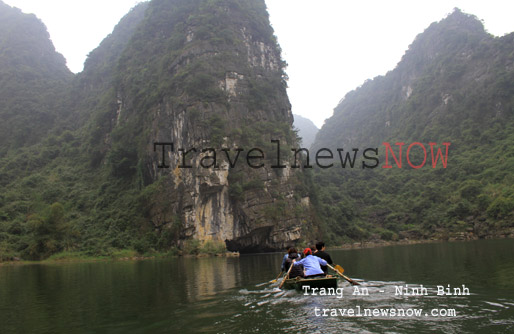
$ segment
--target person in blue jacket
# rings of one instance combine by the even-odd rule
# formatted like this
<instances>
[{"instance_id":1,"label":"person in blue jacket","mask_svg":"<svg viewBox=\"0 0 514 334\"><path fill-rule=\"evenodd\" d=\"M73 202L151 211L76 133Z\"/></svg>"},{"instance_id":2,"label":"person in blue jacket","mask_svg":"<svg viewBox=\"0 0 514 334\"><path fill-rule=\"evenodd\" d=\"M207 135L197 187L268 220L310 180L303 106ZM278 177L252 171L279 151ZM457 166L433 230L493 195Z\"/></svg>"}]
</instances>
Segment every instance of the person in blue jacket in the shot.
<instances>
[{"instance_id":1,"label":"person in blue jacket","mask_svg":"<svg viewBox=\"0 0 514 334\"><path fill-rule=\"evenodd\" d=\"M304 266L304 278L312 278L316 277L325 276L325 274L321 268L322 265L326 267L327 263L324 259L312 255L312 251L310 248L306 248L302 253L306 256L302 259L297 261L295 260L293 263L294 266L300 265L300 264Z\"/></svg>"}]
</instances>

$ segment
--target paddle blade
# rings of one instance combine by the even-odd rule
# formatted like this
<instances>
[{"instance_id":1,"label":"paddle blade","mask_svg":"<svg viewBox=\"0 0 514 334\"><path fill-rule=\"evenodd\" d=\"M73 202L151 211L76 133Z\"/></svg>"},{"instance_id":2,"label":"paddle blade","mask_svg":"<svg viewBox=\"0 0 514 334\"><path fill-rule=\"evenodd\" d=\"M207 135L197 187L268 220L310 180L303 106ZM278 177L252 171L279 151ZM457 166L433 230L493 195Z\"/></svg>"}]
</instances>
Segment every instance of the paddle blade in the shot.
<instances>
[{"instance_id":1,"label":"paddle blade","mask_svg":"<svg viewBox=\"0 0 514 334\"><path fill-rule=\"evenodd\" d=\"M276 279L270 281L269 283L272 284L277 283L278 279L282 276L283 272L282 270L279 275L278 275Z\"/></svg>"},{"instance_id":2,"label":"paddle blade","mask_svg":"<svg viewBox=\"0 0 514 334\"><path fill-rule=\"evenodd\" d=\"M343 274L344 272L344 268L339 265L335 265L334 267L339 273Z\"/></svg>"}]
</instances>

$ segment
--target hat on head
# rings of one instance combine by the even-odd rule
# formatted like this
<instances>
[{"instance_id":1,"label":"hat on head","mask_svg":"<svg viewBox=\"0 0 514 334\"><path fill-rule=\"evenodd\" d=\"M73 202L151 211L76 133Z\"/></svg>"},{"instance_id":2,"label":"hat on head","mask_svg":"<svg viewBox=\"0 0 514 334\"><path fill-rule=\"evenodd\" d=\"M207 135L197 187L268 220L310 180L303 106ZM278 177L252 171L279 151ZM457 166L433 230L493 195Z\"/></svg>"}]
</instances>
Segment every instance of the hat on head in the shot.
<instances>
[{"instance_id":1,"label":"hat on head","mask_svg":"<svg viewBox=\"0 0 514 334\"><path fill-rule=\"evenodd\" d=\"M305 256L310 255L312 255L312 250L309 248L305 248L303 252L303 253Z\"/></svg>"}]
</instances>

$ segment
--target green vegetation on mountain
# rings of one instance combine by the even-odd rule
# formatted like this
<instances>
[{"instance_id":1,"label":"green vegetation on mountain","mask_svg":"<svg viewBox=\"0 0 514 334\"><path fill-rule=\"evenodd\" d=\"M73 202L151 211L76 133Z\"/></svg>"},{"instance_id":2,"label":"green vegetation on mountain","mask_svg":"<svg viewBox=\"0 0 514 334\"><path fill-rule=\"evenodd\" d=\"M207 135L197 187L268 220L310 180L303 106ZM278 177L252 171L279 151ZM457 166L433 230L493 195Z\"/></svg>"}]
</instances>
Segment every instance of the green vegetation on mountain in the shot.
<instances>
[{"instance_id":1,"label":"green vegetation on mountain","mask_svg":"<svg viewBox=\"0 0 514 334\"><path fill-rule=\"evenodd\" d=\"M494 37L487 33L479 20L456 9L453 13L440 22L434 23L416 38L395 69L382 76L370 80L345 96L318 134L314 147L343 148L347 151L359 147L359 158L366 147L379 148L380 167L373 169L362 169L358 162L355 169L337 167L318 171L314 178L318 187L319 211L333 240L381 239L385 240L435 238L469 238L513 235L514 216L514 33L501 37ZM414 142L422 142L427 149L427 164L421 169L410 168L406 160L407 147ZM436 142L440 148L443 142L450 143L447 169L440 164L432 169L429 142ZM397 142L404 142L402 168L397 168L389 155L393 169L384 169L385 159L383 142L389 142L398 156ZM417 145L410 153L414 166L423 163L423 150Z\"/></svg>"}]
</instances>

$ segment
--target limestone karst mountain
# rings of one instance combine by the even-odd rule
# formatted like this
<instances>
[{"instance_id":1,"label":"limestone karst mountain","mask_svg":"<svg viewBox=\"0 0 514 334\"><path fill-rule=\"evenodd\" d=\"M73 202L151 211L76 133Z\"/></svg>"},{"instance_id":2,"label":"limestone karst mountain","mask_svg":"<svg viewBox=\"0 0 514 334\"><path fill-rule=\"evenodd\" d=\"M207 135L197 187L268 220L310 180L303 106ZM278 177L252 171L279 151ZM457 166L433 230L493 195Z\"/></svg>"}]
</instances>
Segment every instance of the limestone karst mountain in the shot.
<instances>
[{"instance_id":1,"label":"limestone karst mountain","mask_svg":"<svg viewBox=\"0 0 514 334\"><path fill-rule=\"evenodd\" d=\"M514 32L499 38L489 35L477 18L455 9L448 17L431 25L422 33L418 35L396 67L385 75L367 81L344 97L317 135L313 148L329 147L341 148L353 154L352 148L360 149L357 155L360 159L365 148L378 148L380 164L374 169L362 169L359 162L354 169L333 168L316 176L315 183L320 185L323 220L328 223L335 238L345 236L353 239L370 238L394 239L401 238L471 238L512 235L514 204ZM427 164L421 169L411 168L406 159L408 145L417 142L424 144L427 149ZM450 143L447 167L432 168L429 142ZM384 169L385 159L383 142L391 143L398 158L399 148L395 143L404 143L402 168ZM423 152L420 145L412 147L411 156L414 166L423 164Z\"/></svg>"},{"instance_id":2,"label":"limestone karst mountain","mask_svg":"<svg viewBox=\"0 0 514 334\"><path fill-rule=\"evenodd\" d=\"M37 104L48 106L59 115L58 122L49 123L47 130L22 148L14 150L5 145L0 168L3 192L0 199L0 251L29 258L42 258L62 250L78 250L96 254L108 253L114 249L132 248L142 253L155 250L180 249L195 253L200 248L225 246L230 250L253 252L281 249L288 244L316 236L320 229L313 224L314 214L309 199L308 178L301 169L289 168L288 154L284 153L280 160L275 157L278 144L286 152L296 145L291 108L286 92L284 66L279 47L269 22L264 1L153 0L136 6L88 58L83 72L73 77L65 68L63 60L54 50L43 25L34 17L2 4L1 15L19 15L11 23L3 21L1 34L11 35L11 29L22 29L28 17L38 22L41 35L20 36L45 45L45 52L32 53L20 47L39 64L62 67L41 73L47 89L60 90L60 98L44 96ZM19 78L21 86L30 84L32 68L5 66ZM3 64L17 63L20 52L1 52ZM174 147L164 145L167 168L162 168L161 142L173 143ZM2 50L14 47L15 41L3 39ZM4 80L0 91L8 93L8 84ZM15 131L20 131L16 124L4 125ZM1 108L12 111L3 98ZM26 110L29 119L34 112ZM53 78L62 72L58 80Z\"/></svg>"}]
</instances>

